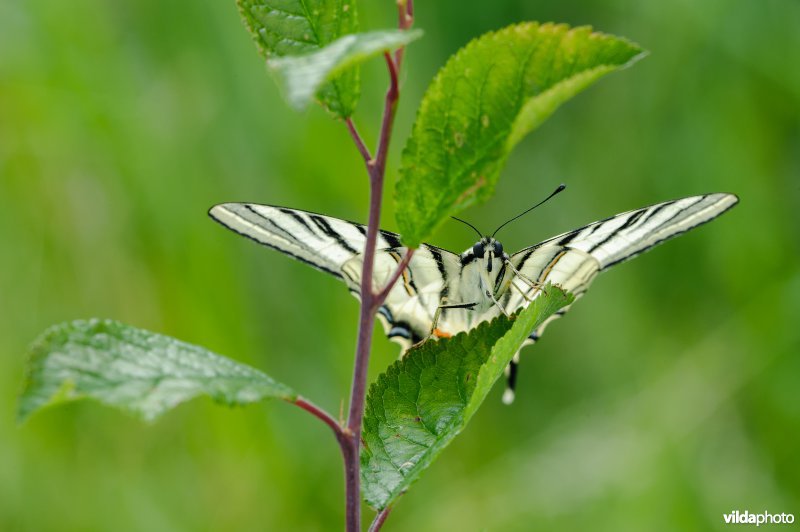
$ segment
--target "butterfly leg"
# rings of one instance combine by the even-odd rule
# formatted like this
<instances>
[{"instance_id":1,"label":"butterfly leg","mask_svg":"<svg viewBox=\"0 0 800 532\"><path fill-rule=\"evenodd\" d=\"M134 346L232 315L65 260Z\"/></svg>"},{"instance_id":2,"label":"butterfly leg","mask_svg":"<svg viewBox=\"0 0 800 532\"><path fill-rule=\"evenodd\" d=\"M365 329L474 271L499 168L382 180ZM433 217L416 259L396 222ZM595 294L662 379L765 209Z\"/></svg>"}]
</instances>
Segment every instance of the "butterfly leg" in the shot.
<instances>
[{"instance_id":1,"label":"butterfly leg","mask_svg":"<svg viewBox=\"0 0 800 532\"><path fill-rule=\"evenodd\" d=\"M512 282L508 283L515 289L518 291L521 296L527 303L531 303L532 301L526 294L522 289Z\"/></svg>"},{"instance_id":2,"label":"butterfly leg","mask_svg":"<svg viewBox=\"0 0 800 532\"><path fill-rule=\"evenodd\" d=\"M532 280L527 277L517 270L513 265L510 260L506 260L505 262L508 268L519 278L531 288L535 290L543 290L546 296L548 294L543 289L544 285L541 283Z\"/></svg>"},{"instance_id":3,"label":"butterfly leg","mask_svg":"<svg viewBox=\"0 0 800 532\"><path fill-rule=\"evenodd\" d=\"M498 307L504 316L509 317L509 315L506 311L504 307L498 302L494 295L488 290L485 291L486 296L490 298L497 307Z\"/></svg>"},{"instance_id":4,"label":"butterfly leg","mask_svg":"<svg viewBox=\"0 0 800 532\"><path fill-rule=\"evenodd\" d=\"M446 304L447 299L443 298L438 306L432 319L432 322L430 330L427 336L421 341L414 344L416 346L421 345L433 337L444 337L437 333L437 325L443 309L457 308L468 309L472 309L478 304L476 303Z\"/></svg>"}]
</instances>

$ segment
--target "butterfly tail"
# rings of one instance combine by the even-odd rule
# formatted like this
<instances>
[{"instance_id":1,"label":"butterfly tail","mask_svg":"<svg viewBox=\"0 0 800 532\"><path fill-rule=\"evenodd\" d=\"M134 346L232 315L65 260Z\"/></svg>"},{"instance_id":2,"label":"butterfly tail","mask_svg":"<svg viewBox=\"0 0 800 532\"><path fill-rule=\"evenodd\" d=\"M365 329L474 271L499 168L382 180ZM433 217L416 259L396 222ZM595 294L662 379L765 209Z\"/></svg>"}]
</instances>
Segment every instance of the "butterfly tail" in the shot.
<instances>
[{"instance_id":1,"label":"butterfly tail","mask_svg":"<svg viewBox=\"0 0 800 532\"><path fill-rule=\"evenodd\" d=\"M537 329L533 331L525 341L522 346L512 358L505 371L506 381L506 388L502 397L503 404L509 405L513 403L515 399L520 357L520 352L525 346L534 344L538 341L545 328L553 321L564 315L572 305L569 305L561 309L544 321Z\"/></svg>"},{"instance_id":2,"label":"butterfly tail","mask_svg":"<svg viewBox=\"0 0 800 532\"><path fill-rule=\"evenodd\" d=\"M506 368L505 372L506 380L506 388L502 397L502 402L507 405L513 404L515 397L515 393L520 352L518 351L514 356Z\"/></svg>"}]
</instances>

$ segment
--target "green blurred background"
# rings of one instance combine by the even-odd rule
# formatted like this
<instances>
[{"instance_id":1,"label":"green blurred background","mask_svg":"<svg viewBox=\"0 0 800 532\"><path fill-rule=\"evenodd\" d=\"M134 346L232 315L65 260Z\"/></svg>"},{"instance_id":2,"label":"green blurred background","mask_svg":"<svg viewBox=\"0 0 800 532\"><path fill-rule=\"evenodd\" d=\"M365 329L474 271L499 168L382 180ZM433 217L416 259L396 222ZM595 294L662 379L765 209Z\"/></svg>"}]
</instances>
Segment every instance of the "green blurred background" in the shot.
<instances>
[{"instance_id":1,"label":"green blurred background","mask_svg":"<svg viewBox=\"0 0 800 532\"><path fill-rule=\"evenodd\" d=\"M336 412L348 390L358 304L336 281L221 229L204 214L212 203L240 200L286 205L364 221L367 180L344 128L317 109L295 115L283 104L231 1L80 0L2 1L0 5L0 531L337 530L343 521L342 473L338 450L326 426L282 402L230 410L203 399L183 405L150 427L97 404L77 403L45 411L20 428L13 418L26 347L49 324L84 317L110 317L202 345L257 366ZM480 33L520 20L560 21L627 36L652 52L632 69L611 75L569 103L515 150L493 201L464 214L472 223L489 228L530 205L564 181L569 192L503 231L509 251L617 212L672 198L711 191L737 192L742 204L724 217L598 279L589 295L524 355L517 403L502 407L497 390L465 432L399 503L385 530L723 530L722 513L739 510L800 513L800 33L800 2L784 0L464 2L445 0L417 4L417 25L427 32L409 51L389 182L424 88L449 55ZM378 60L366 68L364 95L356 119L366 137L374 139L387 76ZM362 27L394 26L392 1L361 3ZM458 252L472 244L473 234L451 223L432 242ZM398 349L379 335L375 342L373 376L393 360ZM390 194L383 226L394 230Z\"/></svg>"}]
</instances>

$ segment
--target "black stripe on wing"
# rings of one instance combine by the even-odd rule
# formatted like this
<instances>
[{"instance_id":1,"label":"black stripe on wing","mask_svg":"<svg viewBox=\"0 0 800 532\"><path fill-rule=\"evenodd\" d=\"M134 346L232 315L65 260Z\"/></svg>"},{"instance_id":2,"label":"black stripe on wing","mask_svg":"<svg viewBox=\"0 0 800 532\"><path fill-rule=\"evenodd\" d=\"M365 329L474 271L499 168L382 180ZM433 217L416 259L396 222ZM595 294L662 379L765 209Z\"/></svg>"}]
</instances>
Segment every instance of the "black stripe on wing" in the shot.
<instances>
[{"instance_id":1,"label":"black stripe on wing","mask_svg":"<svg viewBox=\"0 0 800 532\"><path fill-rule=\"evenodd\" d=\"M660 243L706 223L732 208L739 200L732 194L716 193L678 199L619 214L551 238L521 252L530 252L547 244L555 244L586 252L595 257L604 269L634 257L650 249Z\"/></svg>"},{"instance_id":2,"label":"black stripe on wing","mask_svg":"<svg viewBox=\"0 0 800 532\"><path fill-rule=\"evenodd\" d=\"M707 223L734 207L738 202L738 198L734 196L735 200L711 216L700 220L684 229L673 232L659 239L655 240L644 247L624 256L618 258L603 265L603 270L625 261L633 258L645 252L667 240L678 236Z\"/></svg>"},{"instance_id":3,"label":"black stripe on wing","mask_svg":"<svg viewBox=\"0 0 800 532\"><path fill-rule=\"evenodd\" d=\"M316 262L294 253L271 242L258 237L258 233L242 230L243 226L227 223L219 214L214 212L214 209L221 206L217 205L209 211L209 216L213 219L232 231L253 241L259 244L276 250L292 258L341 279L342 277L341 273L330 268L323 264ZM244 204L239 204L244 208L249 208Z\"/></svg>"},{"instance_id":4,"label":"black stripe on wing","mask_svg":"<svg viewBox=\"0 0 800 532\"><path fill-rule=\"evenodd\" d=\"M362 250L353 248L345 239L342 234L334 230L324 217L317 215L311 215L310 218L324 234L332 238L344 249L354 255L362 252ZM352 225L352 222L347 222Z\"/></svg>"},{"instance_id":5,"label":"black stripe on wing","mask_svg":"<svg viewBox=\"0 0 800 532\"><path fill-rule=\"evenodd\" d=\"M567 287L577 300L586 290L594 274L643 253L658 244L708 222L732 208L739 201L735 195L719 193L691 197L670 201L609 217L605 219L557 236L514 254L511 258L518 269L540 283L546 279L553 280L551 272L561 273L562 278L555 281L566 281ZM582 264L592 267L585 270L586 279L582 280L578 273L582 268L575 268L575 276L568 271L556 272L557 264L570 255L566 253L583 253L587 261ZM504 399L507 403L513 399L518 372L517 355L509 366L507 373L507 389ZM524 345L528 345L537 341L547 325L567 312L570 307L564 307L551 316L529 336ZM509 293L505 300L506 306L516 300L514 295Z\"/></svg>"},{"instance_id":6,"label":"black stripe on wing","mask_svg":"<svg viewBox=\"0 0 800 532\"><path fill-rule=\"evenodd\" d=\"M282 252L291 257L337 277L341 277L341 267L348 260L362 252L366 238L366 226L357 223L311 212L283 207L248 203L228 203L213 206L208 213L212 218L233 231L258 243ZM402 245L398 234L380 230L378 237L378 248L398 247Z\"/></svg>"},{"instance_id":7,"label":"black stripe on wing","mask_svg":"<svg viewBox=\"0 0 800 532\"><path fill-rule=\"evenodd\" d=\"M435 262L438 271L442 278L442 287L439 293L439 301L445 301L445 300L449 294L449 290L448 275L441 250L432 246L426 246L430 252ZM445 308L441 311L444 312Z\"/></svg>"}]
</instances>

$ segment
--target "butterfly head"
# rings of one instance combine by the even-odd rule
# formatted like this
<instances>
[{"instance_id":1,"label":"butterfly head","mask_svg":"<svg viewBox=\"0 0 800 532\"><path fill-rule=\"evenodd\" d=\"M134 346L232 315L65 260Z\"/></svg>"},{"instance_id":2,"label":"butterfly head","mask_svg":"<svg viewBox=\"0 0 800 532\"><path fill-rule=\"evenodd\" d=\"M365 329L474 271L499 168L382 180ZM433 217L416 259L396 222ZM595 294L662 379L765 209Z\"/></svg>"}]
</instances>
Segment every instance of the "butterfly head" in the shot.
<instances>
[{"instance_id":1,"label":"butterfly head","mask_svg":"<svg viewBox=\"0 0 800 532\"><path fill-rule=\"evenodd\" d=\"M461 256L468 260L483 260L486 268L487 272L491 273L493 268L493 263L497 260L501 262L508 259L508 255L504 252L502 244L493 237L483 237Z\"/></svg>"},{"instance_id":2,"label":"butterfly head","mask_svg":"<svg viewBox=\"0 0 800 532\"><path fill-rule=\"evenodd\" d=\"M496 259L501 265L510 258L504 251L502 244L494 238L498 231L510 223L524 215L547 201L567 188L561 183L548 197L516 216L506 221L497 228L491 236L481 236L484 234L472 224L455 216L451 216L451 218L464 224L474 230L481 238L479 241L461 255L462 264L466 264L475 260L483 260L487 272L491 273L493 269L493 264Z\"/></svg>"}]
</instances>

